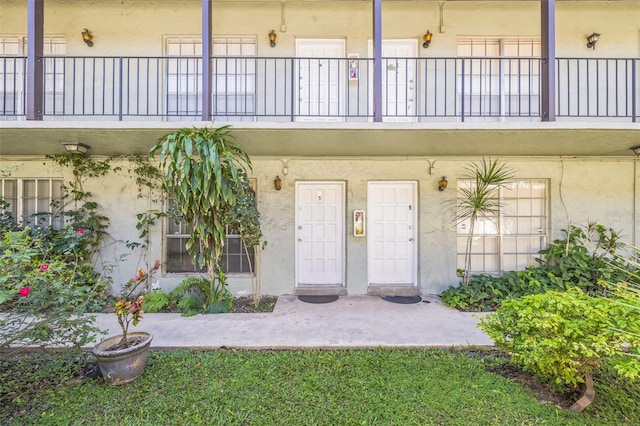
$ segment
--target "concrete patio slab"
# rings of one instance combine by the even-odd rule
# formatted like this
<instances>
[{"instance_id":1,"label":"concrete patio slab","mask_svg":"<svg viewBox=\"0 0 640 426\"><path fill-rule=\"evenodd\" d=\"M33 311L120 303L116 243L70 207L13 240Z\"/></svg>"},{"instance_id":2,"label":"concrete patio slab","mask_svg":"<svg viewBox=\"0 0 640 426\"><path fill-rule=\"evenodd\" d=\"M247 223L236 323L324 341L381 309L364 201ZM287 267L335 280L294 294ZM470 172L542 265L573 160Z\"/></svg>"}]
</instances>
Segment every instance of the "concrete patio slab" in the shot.
<instances>
[{"instance_id":1,"label":"concrete patio slab","mask_svg":"<svg viewBox=\"0 0 640 426\"><path fill-rule=\"evenodd\" d=\"M336 349L388 347L409 348L480 346L490 346L494 344L485 333L477 327L480 315L460 312L443 305L438 296L423 296L423 302L412 304L399 304L386 301L377 296L344 296L332 303L318 304L303 302L295 296L280 296L272 313L239 313L198 315L190 317L167 313L145 314L143 319L137 327L131 327L129 331L146 331L154 335L151 349L191 348L198 349L231 348L254 349L297 349L301 348ZM114 314L97 314L96 324L99 328L108 330L109 335L121 334Z\"/></svg>"}]
</instances>

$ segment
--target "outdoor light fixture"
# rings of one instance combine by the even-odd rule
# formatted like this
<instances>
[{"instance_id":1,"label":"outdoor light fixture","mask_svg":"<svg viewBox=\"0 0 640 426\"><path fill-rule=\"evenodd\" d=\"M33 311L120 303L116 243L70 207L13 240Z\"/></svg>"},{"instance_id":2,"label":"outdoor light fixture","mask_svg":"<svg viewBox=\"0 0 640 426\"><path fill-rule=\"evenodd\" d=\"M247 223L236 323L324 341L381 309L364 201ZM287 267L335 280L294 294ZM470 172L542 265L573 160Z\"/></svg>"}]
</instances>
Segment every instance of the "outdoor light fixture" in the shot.
<instances>
[{"instance_id":1,"label":"outdoor light fixture","mask_svg":"<svg viewBox=\"0 0 640 426\"><path fill-rule=\"evenodd\" d=\"M274 187L277 191L281 190L281 182L282 182L278 175L274 180Z\"/></svg>"},{"instance_id":2,"label":"outdoor light fixture","mask_svg":"<svg viewBox=\"0 0 640 426\"><path fill-rule=\"evenodd\" d=\"M637 157L638 156L640 155L640 145L635 145L630 148L634 153Z\"/></svg>"},{"instance_id":3,"label":"outdoor light fixture","mask_svg":"<svg viewBox=\"0 0 640 426\"><path fill-rule=\"evenodd\" d=\"M272 48L276 46L276 40L277 36L275 32L275 30L271 30L268 36L270 43L270 45Z\"/></svg>"},{"instance_id":4,"label":"outdoor light fixture","mask_svg":"<svg viewBox=\"0 0 640 426\"><path fill-rule=\"evenodd\" d=\"M89 30L85 28L84 27L84 31L82 31L82 38L85 43L90 47L94 46L93 45L93 40L92 42L93 36Z\"/></svg>"},{"instance_id":5,"label":"outdoor light fixture","mask_svg":"<svg viewBox=\"0 0 640 426\"><path fill-rule=\"evenodd\" d=\"M441 180L438 183L438 191L442 192L443 191L447 188L448 182L445 176L442 176Z\"/></svg>"},{"instance_id":6,"label":"outdoor light fixture","mask_svg":"<svg viewBox=\"0 0 640 426\"><path fill-rule=\"evenodd\" d=\"M87 151L90 147L87 145L82 143L76 142L62 142L62 144L64 148L67 153L82 154L86 153Z\"/></svg>"},{"instance_id":7,"label":"outdoor light fixture","mask_svg":"<svg viewBox=\"0 0 640 426\"><path fill-rule=\"evenodd\" d=\"M595 50L595 46L599 39L600 35L600 34L594 32L593 34L587 37L587 42L588 40L587 47L590 48L591 48Z\"/></svg>"},{"instance_id":8,"label":"outdoor light fixture","mask_svg":"<svg viewBox=\"0 0 640 426\"><path fill-rule=\"evenodd\" d=\"M423 35L423 48L428 48L432 39L432 32L431 34L429 30Z\"/></svg>"}]
</instances>

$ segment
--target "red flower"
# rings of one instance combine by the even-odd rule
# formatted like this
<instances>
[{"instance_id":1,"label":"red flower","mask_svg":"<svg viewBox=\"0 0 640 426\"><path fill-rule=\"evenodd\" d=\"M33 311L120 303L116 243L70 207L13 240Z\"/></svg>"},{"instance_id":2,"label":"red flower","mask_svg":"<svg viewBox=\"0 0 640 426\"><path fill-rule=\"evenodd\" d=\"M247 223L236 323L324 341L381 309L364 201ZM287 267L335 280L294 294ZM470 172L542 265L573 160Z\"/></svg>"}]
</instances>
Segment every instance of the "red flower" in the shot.
<instances>
[{"instance_id":1,"label":"red flower","mask_svg":"<svg viewBox=\"0 0 640 426\"><path fill-rule=\"evenodd\" d=\"M19 295L23 297L25 297L29 295L30 293L30 289L28 287L24 287L19 290Z\"/></svg>"},{"instance_id":2,"label":"red flower","mask_svg":"<svg viewBox=\"0 0 640 426\"><path fill-rule=\"evenodd\" d=\"M49 265L47 264L43 264L40 269L41 273L42 272L46 271L49 267Z\"/></svg>"},{"instance_id":3,"label":"red flower","mask_svg":"<svg viewBox=\"0 0 640 426\"><path fill-rule=\"evenodd\" d=\"M86 231L82 228L77 228L76 232L80 234L82 234Z\"/></svg>"}]
</instances>

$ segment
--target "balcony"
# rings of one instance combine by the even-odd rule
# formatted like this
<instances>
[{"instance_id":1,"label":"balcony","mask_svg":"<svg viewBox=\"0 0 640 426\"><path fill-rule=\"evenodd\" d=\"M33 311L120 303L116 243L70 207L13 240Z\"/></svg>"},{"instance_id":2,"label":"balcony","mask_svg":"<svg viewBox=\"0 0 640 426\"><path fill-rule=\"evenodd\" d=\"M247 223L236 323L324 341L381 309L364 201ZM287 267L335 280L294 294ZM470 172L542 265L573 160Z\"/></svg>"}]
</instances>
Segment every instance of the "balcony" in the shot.
<instances>
[{"instance_id":1,"label":"balcony","mask_svg":"<svg viewBox=\"0 0 640 426\"><path fill-rule=\"evenodd\" d=\"M373 60L369 58L340 58L214 57L212 61L212 120L235 122L371 122L374 116L374 98L381 97L383 121L396 122L523 122L541 121L541 58L448 57L434 58L382 58L382 94L373 93ZM201 121L202 62L200 57L63 57L46 56L44 60L44 98L43 119L54 121ZM557 58L556 63L555 113L559 120L582 120L638 122L640 91L637 58L613 59ZM0 121L26 120L26 57L0 57Z\"/></svg>"}]
</instances>

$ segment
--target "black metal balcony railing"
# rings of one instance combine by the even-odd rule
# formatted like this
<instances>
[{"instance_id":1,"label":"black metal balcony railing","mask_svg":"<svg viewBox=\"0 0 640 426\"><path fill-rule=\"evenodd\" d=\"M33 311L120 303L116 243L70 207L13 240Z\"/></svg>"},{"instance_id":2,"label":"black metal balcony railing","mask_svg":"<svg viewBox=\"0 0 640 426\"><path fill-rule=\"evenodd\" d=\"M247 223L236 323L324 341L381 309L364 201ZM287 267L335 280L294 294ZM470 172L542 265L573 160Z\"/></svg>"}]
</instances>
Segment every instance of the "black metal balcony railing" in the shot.
<instances>
[{"instance_id":1,"label":"black metal balcony railing","mask_svg":"<svg viewBox=\"0 0 640 426\"><path fill-rule=\"evenodd\" d=\"M212 117L248 121L367 121L373 117L373 59L363 59L230 57L212 57L213 74ZM134 120L147 116L164 120L201 119L201 57L62 57L46 56L44 60L44 117ZM540 119L541 59L537 58L382 58L382 114L386 120L405 121L420 121L431 119L510 118ZM556 109L558 117L581 117L637 120L640 101L638 67L638 59L595 59L561 58L556 60ZM0 120L18 119L26 116L26 57L0 57Z\"/></svg>"}]
</instances>

